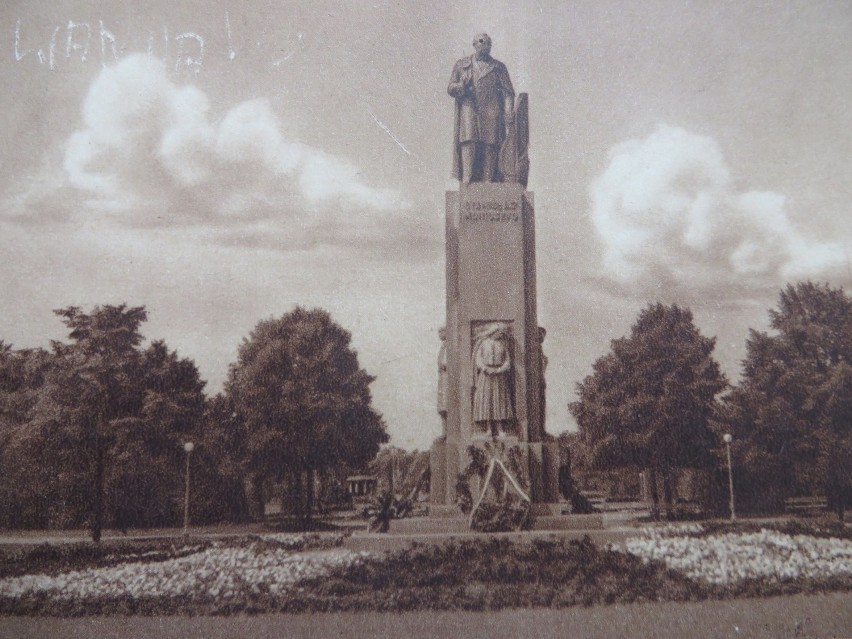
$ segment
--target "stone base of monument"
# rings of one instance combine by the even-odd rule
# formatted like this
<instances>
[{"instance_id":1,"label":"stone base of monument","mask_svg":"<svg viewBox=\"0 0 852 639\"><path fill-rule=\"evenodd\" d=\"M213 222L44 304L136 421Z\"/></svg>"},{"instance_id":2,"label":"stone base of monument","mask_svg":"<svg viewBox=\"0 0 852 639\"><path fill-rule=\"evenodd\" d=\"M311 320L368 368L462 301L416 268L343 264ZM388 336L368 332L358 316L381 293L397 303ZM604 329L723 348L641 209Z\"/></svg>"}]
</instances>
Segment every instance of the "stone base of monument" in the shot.
<instances>
[{"instance_id":1,"label":"stone base of monument","mask_svg":"<svg viewBox=\"0 0 852 639\"><path fill-rule=\"evenodd\" d=\"M452 518L459 518L464 516L458 507L459 506L451 505L429 504L429 518L445 519Z\"/></svg>"},{"instance_id":2,"label":"stone base of monument","mask_svg":"<svg viewBox=\"0 0 852 639\"><path fill-rule=\"evenodd\" d=\"M603 516L599 514L570 514L566 515L557 515L537 516L532 530L600 530L604 528L603 520Z\"/></svg>"},{"instance_id":3,"label":"stone base of monument","mask_svg":"<svg viewBox=\"0 0 852 639\"><path fill-rule=\"evenodd\" d=\"M561 516L569 513L564 513L565 505L560 503L533 503L531 508L533 516L538 517Z\"/></svg>"},{"instance_id":4,"label":"stone base of monument","mask_svg":"<svg viewBox=\"0 0 852 639\"><path fill-rule=\"evenodd\" d=\"M536 507L555 502L559 498L558 485L559 450L557 442L522 442L512 439L510 445L519 451L524 475L531 480L530 493ZM456 509L453 503L455 499L455 487L460 473L469 461L467 452L455 444L443 441L436 441L430 452L430 461L432 472L430 490L430 512L451 512ZM491 439L473 440L470 445L483 449ZM478 479L474 478L470 487L472 493L477 494L479 487ZM550 510L539 513L557 515L561 514L561 510Z\"/></svg>"},{"instance_id":5,"label":"stone base of monument","mask_svg":"<svg viewBox=\"0 0 852 639\"><path fill-rule=\"evenodd\" d=\"M392 520L389 532L402 535L437 534L452 534L469 533L468 518L457 507L441 506L437 507L432 505L429 517L417 517ZM587 530L600 530L604 528L602 515L598 514L583 515L577 514L551 514L555 511L559 512L560 504L534 504L534 510L542 514L536 514L532 530L542 531Z\"/></svg>"}]
</instances>

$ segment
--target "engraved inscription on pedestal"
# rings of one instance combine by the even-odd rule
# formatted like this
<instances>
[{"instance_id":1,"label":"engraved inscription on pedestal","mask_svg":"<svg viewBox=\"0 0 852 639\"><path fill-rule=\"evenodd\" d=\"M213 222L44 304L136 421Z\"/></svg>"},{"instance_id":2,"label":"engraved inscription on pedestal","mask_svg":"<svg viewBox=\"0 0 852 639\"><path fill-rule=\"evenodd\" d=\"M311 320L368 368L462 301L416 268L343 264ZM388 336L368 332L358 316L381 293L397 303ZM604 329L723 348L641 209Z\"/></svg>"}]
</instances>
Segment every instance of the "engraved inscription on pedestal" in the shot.
<instances>
[{"instance_id":1,"label":"engraved inscription on pedestal","mask_svg":"<svg viewBox=\"0 0 852 639\"><path fill-rule=\"evenodd\" d=\"M517 199L510 200L492 199L466 199L463 203L461 218L462 223L466 225L481 223L521 223L521 206Z\"/></svg>"}]
</instances>

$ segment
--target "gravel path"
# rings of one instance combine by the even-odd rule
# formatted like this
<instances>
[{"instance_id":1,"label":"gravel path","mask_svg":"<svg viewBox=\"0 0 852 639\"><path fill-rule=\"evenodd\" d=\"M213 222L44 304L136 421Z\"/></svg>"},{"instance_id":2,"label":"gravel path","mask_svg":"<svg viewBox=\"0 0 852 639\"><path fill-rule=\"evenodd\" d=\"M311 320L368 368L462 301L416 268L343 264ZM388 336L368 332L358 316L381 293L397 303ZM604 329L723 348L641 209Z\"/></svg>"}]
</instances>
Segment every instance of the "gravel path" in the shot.
<instances>
[{"instance_id":1,"label":"gravel path","mask_svg":"<svg viewBox=\"0 0 852 639\"><path fill-rule=\"evenodd\" d=\"M222 617L109 617L76 619L0 618L0 638L18 639L52 637L68 638L131 639L146 637L193 639L221 639L235 637L243 639L318 638L403 637L444 638L448 637L501 638L533 637L537 639L560 638L650 638L659 639L688 637L697 639L811 637L852 637L852 593L833 593L826 595L801 595L762 599L657 604L653 603L553 610L514 610L486 613L424 612L397 614L368 614L342 613L307 615L269 615Z\"/></svg>"}]
</instances>

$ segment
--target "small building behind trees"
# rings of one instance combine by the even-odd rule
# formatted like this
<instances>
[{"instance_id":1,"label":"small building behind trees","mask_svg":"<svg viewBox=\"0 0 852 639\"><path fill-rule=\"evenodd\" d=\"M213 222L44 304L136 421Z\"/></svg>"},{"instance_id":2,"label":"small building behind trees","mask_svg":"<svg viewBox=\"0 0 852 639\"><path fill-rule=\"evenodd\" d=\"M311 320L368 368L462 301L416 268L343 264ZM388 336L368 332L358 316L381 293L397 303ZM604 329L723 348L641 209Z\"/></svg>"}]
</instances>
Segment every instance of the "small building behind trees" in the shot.
<instances>
[{"instance_id":1,"label":"small building behind trees","mask_svg":"<svg viewBox=\"0 0 852 639\"><path fill-rule=\"evenodd\" d=\"M357 501L366 500L371 498L377 493L378 480L375 476L367 475L351 475L346 478L347 486L347 491L353 501Z\"/></svg>"}]
</instances>

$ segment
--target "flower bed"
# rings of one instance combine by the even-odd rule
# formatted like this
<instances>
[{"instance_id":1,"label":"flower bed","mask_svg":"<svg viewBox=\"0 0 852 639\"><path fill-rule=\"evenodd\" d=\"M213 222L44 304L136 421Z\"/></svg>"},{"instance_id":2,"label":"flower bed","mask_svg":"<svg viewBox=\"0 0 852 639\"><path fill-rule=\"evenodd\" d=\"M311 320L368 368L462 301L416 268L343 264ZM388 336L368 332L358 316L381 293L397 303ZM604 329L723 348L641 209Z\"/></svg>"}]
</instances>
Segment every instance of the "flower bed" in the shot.
<instances>
[{"instance_id":1,"label":"flower bed","mask_svg":"<svg viewBox=\"0 0 852 639\"><path fill-rule=\"evenodd\" d=\"M241 596L244 592L257 593L282 594L290 586L300 580L325 574L331 567L350 564L358 557L355 553L341 549L316 551L306 557L282 548L259 550L252 545L246 548L226 548L214 547L186 557L154 563L133 562L113 567L67 572L57 576L27 575L0 582L0 597L19 597L46 596L59 600L84 599L88 597L143 598L155 594L166 597L230 598Z\"/></svg>"},{"instance_id":2,"label":"flower bed","mask_svg":"<svg viewBox=\"0 0 852 639\"><path fill-rule=\"evenodd\" d=\"M174 557L158 561L131 561L110 566L72 570L56 574L29 574L0 580L0 612L36 612L54 614L83 614L118 611L153 612L178 605L178 610L189 611L199 607L214 611L236 604L236 608L245 608L255 599L280 596L299 581L324 575L333 569L348 566L363 559L364 554L339 548L343 536L270 535L263 538L256 537L209 543L205 546L185 547Z\"/></svg>"},{"instance_id":3,"label":"flower bed","mask_svg":"<svg viewBox=\"0 0 852 639\"><path fill-rule=\"evenodd\" d=\"M211 539L194 539L190 541L179 538L128 538L94 544L87 542L28 545L0 548L0 579L28 574L38 574L55 575L72 570L111 566L132 562L157 562L189 555L208 549L216 543ZM307 533L303 534L268 534L263 536L249 535L231 538L226 545L245 545L252 541L268 540L292 551L336 547L340 546L347 535L342 533ZM218 542L221 547L224 542Z\"/></svg>"},{"instance_id":4,"label":"flower bed","mask_svg":"<svg viewBox=\"0 0 852 639\"><path fill-rule=\"evenodd\" d=\"M627 551L598 548L588 537L578 541L533 537L518 541L498 537L420 546L392 554L356 553L339 547L343 536L277 535L205 542L199 547L177 546L169 558L136 549L123 564L92 566L50 574L29 574L0 579L0 614L81 615L104 614L229 614L241 612L396 611L435 609L485 610L512 607L554 607L641 601L669 601L740 596L764 596L803 591L852 589L852 541L764 531L710 534L700 525L653 528L626 542ZM106 553L111 562L116 553Z\"/></svg>"},{"instance_id":5,"label":"flower bed","mask_svg":"<svg viewBox=\"0 0 852 639\"><path fill-rule=\"evenodd\" d=\"M659 561L690 578L721 586L735 585L752 580L759 580L771 583L799 580L820 582L852 579L852 541L833 538L819 538L807 535L792 535L773 530L764 529L753 533L732 533L701 536L702 528L694 525L687 527L677 526L646 530L642 536L625 541L626 550L648 562Z\"/></svg>"},{"instance_id":6,"label":"flower bed","mask_svg":"<svg viewBox=\"0 0 852 639\"><path fill-rule=\"evenodd\" d=\"M454 610L491 610L516 607L556 607L656 600L683 600L704 597L707 589L686 577L668 570L659 562L644 562L628 554L601 549L587 537L581 540L531 538L517 541L493 538L449 542L443 545L419 545L391 555L367 557L361 562L332 572L322 579L303 582L283 610L290 611L341 610L395 612L429 609Z\"/></svg>"},{"instance_id":7,"label":"flower bed","mask_svg":"<svg viewBox=\"0 0 852 639\"><path fill-rule=\"evenodd\" d=\"M133 561L145 562L162 561L199 552L211 546L212 540L194 540L190 542L176 541L172 539L153 539L129 540L109 541L98 544L87 542L28 545L0 549L0 579L29 574L41 574L54 575L71 570L110 566Z\"/></svg>"}]
</instances>

